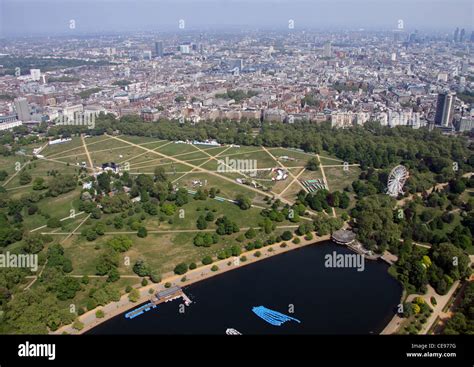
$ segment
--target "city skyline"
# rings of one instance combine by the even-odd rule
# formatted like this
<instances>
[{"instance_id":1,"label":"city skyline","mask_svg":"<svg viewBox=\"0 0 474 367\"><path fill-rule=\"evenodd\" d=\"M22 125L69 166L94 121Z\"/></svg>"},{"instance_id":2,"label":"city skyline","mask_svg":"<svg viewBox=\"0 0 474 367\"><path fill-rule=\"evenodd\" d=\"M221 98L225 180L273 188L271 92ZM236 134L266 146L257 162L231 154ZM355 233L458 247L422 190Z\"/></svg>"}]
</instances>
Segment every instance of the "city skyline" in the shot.
<instances>
[{"instance_id":1,"label":"city skyline","mask_svg":"<svg viewBox=\"0 0 474 367\"><path fill-rule=\"evenodd\" d=\"M290 20L294 31L306 29L349 29L384 30L397 29L401 19L405 30L436 30L451 33L457 27L471 31L473 22L473 7L471 2L465 0L428 2L424 0L408 1L404 0L392 1L359 0L355 1L341 0L331 1L323 0L290 2L286 0L264 0L251 2L246 0L201 0L194 2L183 0L175 2L165 1L140 0L132 3L128 0L101 0L97 1L59 0L19 1L3 0L0 9L1 24L0 35L5 37L41 35L76 35L96 33L108 33L205 30L220 29L225 28L244 31L254 29L289 29ZM70 20L74 20L74 28L70 27Z\"/></svg>"}]
</instances>

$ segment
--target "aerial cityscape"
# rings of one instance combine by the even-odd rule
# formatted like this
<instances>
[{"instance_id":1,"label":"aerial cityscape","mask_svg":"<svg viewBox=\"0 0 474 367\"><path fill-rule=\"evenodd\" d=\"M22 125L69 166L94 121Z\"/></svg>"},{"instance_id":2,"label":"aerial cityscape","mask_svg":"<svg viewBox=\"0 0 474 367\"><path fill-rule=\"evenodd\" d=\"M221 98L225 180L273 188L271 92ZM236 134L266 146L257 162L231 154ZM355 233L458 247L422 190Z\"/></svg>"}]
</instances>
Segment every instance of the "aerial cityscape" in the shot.
<instances>
[{"instance_id":1,"label":"aerial cityscape","mask_svg":"<svg viewBox=\"0 0 474 367\"><path fill-rule=\"evenodd\" d=\"M89 337L164 335L258 335L381 335L376 339L388 344L387 335L461 337L474 334L474 175L474 46L473 3L462 0L369 1L205 0L156 1L4 0L0 7L0 299L0 335L5 336L51 335L51 343L72 342L65 334L82 334L81 343L91 344ZM451 344L413 344L402 350L403 358L436 358L447 364L462 355L453 348L464 339L449 339ZM55 360L55 345L38 344L12 343L14 356Z\"/></svg>"}]
</instances>

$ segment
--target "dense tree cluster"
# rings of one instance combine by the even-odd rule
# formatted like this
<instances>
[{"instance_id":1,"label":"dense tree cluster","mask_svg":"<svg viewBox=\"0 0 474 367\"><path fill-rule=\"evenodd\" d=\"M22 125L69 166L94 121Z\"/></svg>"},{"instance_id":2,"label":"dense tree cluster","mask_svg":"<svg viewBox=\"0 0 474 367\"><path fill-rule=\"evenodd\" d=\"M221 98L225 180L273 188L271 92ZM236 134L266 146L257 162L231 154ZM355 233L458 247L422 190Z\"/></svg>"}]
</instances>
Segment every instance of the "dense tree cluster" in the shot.
<instances>
[{"instance_id":1,"label":"dense tree cluster","mask_svg":"<svg viewBox=\"0 0 474 367\"><path fill-rule=\"evenodd\" d=\"M96 133L118 130L125 134L143 136L152 136L157 138L170 140L215 139L221 143L231 144L277 146L297 148L318 153L324 150L349 163L360 163L363 169L370 168L388 168L400 163L420 172L430 171L437 175L438 182L445 181L452 174L454 161L461 172L470 170L474 164L474 155L467 145L464 137L446 137L436 130L421 129L415 130L408 127L388 128L372 121L361 127L355 127L348 129L332 129L329 124L317 124L303 121L292 124L276 123L264 123L254 120L201 122L197 125L161 120L157 123L148 123L135 116L126 116L119 120L110 115L102 115L96 124ZM259 134L255 135L253 129L259 129Z\"/></svg>"},{"instance_id":2,"label":"dense tree cluster","mask_svg":"<svg viewBox=\"0 0 474 367\"><path fill-rule=\"evenodd\" d=\"M391 245L395 246L399 243L401 235L401 231L394 219L394 210L395 204L394 199L386 195L372 195L364 198L358 201L355 207L351 212L354 221L358 239L369 249L382 253Z\"/></svg>"},{"instance_id":3,"label":"dense tree cluster","mask_svg":"<svg viewBox=\"0 0 474 367\"><path fill-rule=\"evenodd\" d=\"M444 334L461 334L474 335L474 283L471 282L466 284L466 287L461 301L453 316L447 322L444 330Z\"/></svg>"}]
</instances>

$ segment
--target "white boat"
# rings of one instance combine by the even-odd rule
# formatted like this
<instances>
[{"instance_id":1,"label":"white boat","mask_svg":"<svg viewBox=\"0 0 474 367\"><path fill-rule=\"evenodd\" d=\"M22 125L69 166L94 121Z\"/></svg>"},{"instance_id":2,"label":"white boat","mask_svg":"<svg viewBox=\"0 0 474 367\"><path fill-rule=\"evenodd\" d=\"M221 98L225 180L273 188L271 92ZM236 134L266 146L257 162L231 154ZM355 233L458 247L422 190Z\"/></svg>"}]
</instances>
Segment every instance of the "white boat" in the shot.
<instances>
[{"instance_id":1,"label":"white boat","mask_svg":"<svg viewBox=\"0 0 474 367\"><path fill-rule=\"evenodd\" d=\"M243 335L240 332L235 329L231 328L227 328L229 329L226 329L226 334L229 335Z\"/></svg>"}]
</instances>

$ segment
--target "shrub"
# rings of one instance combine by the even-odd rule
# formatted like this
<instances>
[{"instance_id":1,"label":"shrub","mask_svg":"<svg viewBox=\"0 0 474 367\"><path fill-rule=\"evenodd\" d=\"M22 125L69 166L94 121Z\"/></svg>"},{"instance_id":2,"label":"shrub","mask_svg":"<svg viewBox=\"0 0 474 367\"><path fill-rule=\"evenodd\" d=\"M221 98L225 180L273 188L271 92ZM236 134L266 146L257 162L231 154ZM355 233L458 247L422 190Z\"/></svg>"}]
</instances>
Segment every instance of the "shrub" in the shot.
<instances>
[{"instance_id":1,"label":"shrub","mask_svg":"<svg viewBox=\"0 0 474 367\"><path fill-rule=\"evenodd\" d=\"M301 241L299 237L295 237L297 238L294 238L292 242L295 244L299 244Z\"/></svg>"},{"instance_id":2,"label":"shrub","mask_svg":"<svg viewBox=\"0 0 474 367\"><path fill-rule=\"evenodd\" d=\"M208 265L212 263L213 261L211 257L209 256L207 256L203 258L202 261L203 265Z\"/></svg>"},{"instance_id":3,"label":"shrub","mask_svg":"<svg viewBox=\"0 0 474 367\"><path fill-rule=\"evenodd\" d=\"M147 286L148 284L148 280L145 278L143 278L141 284L143 286Z\"/></svg>"},{"instance_id":4,"label":"shrub","mask_svg":"<svg viewBox=\"0 0 474 367\"><path fill-rule=\"evenodd\" d=\"M240 257L240 261L243 262L247 261L247 257L244 255Z\"/></svg>"},{"instance_id":5,"label":"shrub","mask_svg":"<svg viewBox=\"0 0 474 367\"><path fill-rule=\"evenodd\" d=\"M213 265L211 268L211 271L215 272L216 271L219 269L217 265Z\"/></svg>"},{"instance_id":6,"label":"shrub","mask_svg":"<svg viewBox=\"0 0 474 367\"><path fill-rule=\"evenodd\" d=\"M197 267L196 262L195 264L194 262L190 264L189 267L190 270L196 269Z\"/></svg>"},{"instance_id":7,"label":"shrub","mask_svg":"<svg viewBox=\"0 0 474 367\"><path fill-rule=\"evenodd\" d=\"M170 282L166 282L164 285L165 288L170 288L171 287L171 283Z\"/></svg>"},{"instance_id":8,"label":"shrub","mask_svg":"<svg viewBox=\"0 0 474 367\"><path fill-rule=\"evenodd\" d=\"M261 256L261 252L260 251L256 251L254 254L255 257L260 257Z\"/></svg>"},{"instance_id":9,"label":"shrub","mask_svg":"<svg viewBox=\"0 0 474 367\"><path fill-rule=\"evenodd\" d=\"M178 275L182 275L186 273L188 271L188 267L187 264L183 263L181 263L177 265L176 266L174 269L174 273Z\"/></svg>"},{"instance_id":10,"label":"shrub","mask_svg":"<svg viewBox=\"0 0 474 367\"><path fill-rule=\"evenodd\" d=\"M84 325L77 317L72 326L72 327L77 330L79 331L83 329L84 327Z\"/></svg>"},{"instance_id":11,"label":"shrub","mask_svg":"<svg viewBox=\"0 0 474 367\"><path fill-rule=\"evenodd\" d=\"M145 227L141 226L138 230L137 232L137 236L141 238L143 238L147 237L147 229Z\"/></svg>"},{"instance_id":12,"label":"shrub","mask_svg":"<svg viewBox=\"0 0 474 367\"><path fill-rule=\"evenodd\" d=\"M293 238L293 234L289 231L284 231L286 232L283 232L282 236L281 236L284 241L287 241L292 239Z\"/></svg>"},{"instance_id":13,"label":"shrub","mask_svg":"<svg viewBox=\"0 0 474 367\"><path fill-rule=\"evenodd\" d=\"M93 298L89 298L87 301L87 302L86 306L88 311L92 310L97 307L97 303Z\"/></svg>"},{"instance_id":14,"label":"shrub","mask_svg":"<svg viewBox=\"0 0 474 367\"><path fill-rule=\"evenodd\" d=\"M104 311L100 309L101 310L97 310L95 314L96 316L96 318L103 318L105 315Z\"/></svg>"},{"instance_id":15,"label":"shrub","mask_svg":"<svg viewBox=\"0 0 474 367\"><path fill-rule=\"evenodd\" d=\"M140 294L138 290L136 289L132 289L128 297L129 301L133 302L137 302L139 300L140 296Z\"/></svg>"},{"instance_id":16,"label":"shrub","mask_svg":"<svg viewBox=\"0 0 474 367\"><path fill-rule=\"evenodd\" d=\"M152 272L150 276L150 279L153 283L157 283L161 282L161 275L154 272Z\"/></svg>"}]
</instances>

